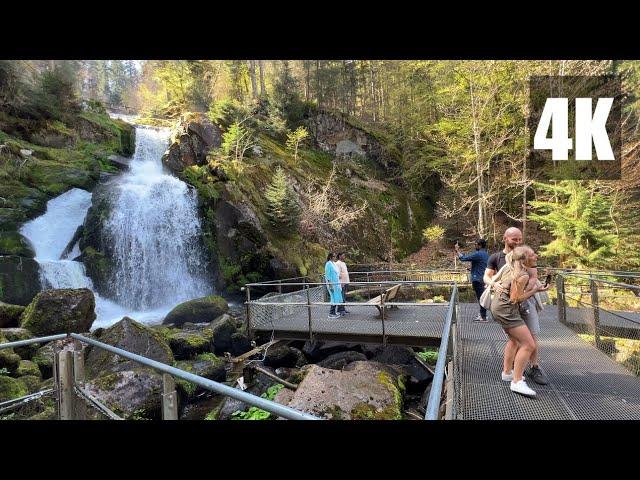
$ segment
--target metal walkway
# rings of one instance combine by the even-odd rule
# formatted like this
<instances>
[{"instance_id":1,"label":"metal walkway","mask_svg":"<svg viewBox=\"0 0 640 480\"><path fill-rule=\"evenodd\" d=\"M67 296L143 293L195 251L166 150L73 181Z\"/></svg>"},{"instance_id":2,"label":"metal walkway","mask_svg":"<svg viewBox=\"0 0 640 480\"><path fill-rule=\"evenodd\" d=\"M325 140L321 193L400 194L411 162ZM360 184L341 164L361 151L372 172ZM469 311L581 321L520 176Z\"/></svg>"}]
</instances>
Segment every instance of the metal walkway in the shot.
<instances>
[{"instance_id":1,"label":"metal walkway","mask_svg":"<svg viewBox=\"0 0 640 480\"><path fill-rule=\"evenodd\" d=\"M508 419L523 420L618 420L629 419L640 420L640 379L608 356L576 335L574 331L558 321L558 308L550 305L542 311L539 339L541 366L549 378L551 384L542 386L529 382L537 393L537 398L530 399L511 392L508 383L499 379L502 368L502 353L506 340L505 334L496 322L484 324L471 321L477 314L477 306L473 304L460 304L460 316L457 324L458 348L455 370L455 404L456 418L468 420ZM573 309L567 307L567 317Z\"/></svg>"}]
</instances>

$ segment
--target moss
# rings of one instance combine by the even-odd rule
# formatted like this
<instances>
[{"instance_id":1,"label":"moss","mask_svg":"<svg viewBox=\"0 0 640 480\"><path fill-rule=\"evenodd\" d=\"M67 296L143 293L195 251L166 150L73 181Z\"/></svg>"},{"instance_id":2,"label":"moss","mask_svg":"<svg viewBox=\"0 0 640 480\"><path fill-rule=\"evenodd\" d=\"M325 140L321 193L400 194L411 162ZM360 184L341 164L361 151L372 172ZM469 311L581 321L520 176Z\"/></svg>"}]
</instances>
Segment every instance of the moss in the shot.
<instances>
[{"instance_id":1,"label":"moss","mask_svg":"<svg viewBox=\"0 0 640 480\"><path fill-rule=\"evenodd\" d=\"M8 231L10 232L0 232L0 255L13 255L32 258L36 255L29 243L23 236L16 232Z\"/></svg>"},{"instance_id":2,"label":"moss","mask_svg":"<svg viewBox=\"0 0 640 480\"><path fill-rule=\"evenodd\" d=\"M98 388L103 391L109 392L114 390L120 380L121 376L118 372L110 374L101 376L93 380L92 383Z\"/></svg>"},{"instance_id":3,"label":"moss","mask_svg":"<svg viewBox=\"0 0 640 480\"><path fill-rule=\"evenodd\" d=\"M27 376L36 376L39 380L41 374L38 365L31 361L27 360L21 360L16 373L18 377Z\"/></svg>"},{"instance_id":4,"label":"moss","mask_svg":"<svg viewBox=\"0 0 640 480\"><path fill-rule=\"evenodd\" d=\"M24 306L17 305L7 304L0 302L0 325L8 326L13 324L18 326L20 317L25 310Z\"/></svg>"},{"instance_id":5,"label":"moss","mask_svg":"<svg viewBox=\"0 0 640 480\"><path fill-rule=\"evenodd\" d=\"M1 402L24 396L28 394L27 388L25 384L17 379L2 375L0 375L0 402Z\"/></svg>"},{"instance_id":6,"label":"moss","mask_svg":"<svg viewBox=\"0 0 640 480\"><path fill-rule=\"evenodd\" d=\"M15 353L12 348L0 350L0 369L7 369L10 373L14 374L17 370L20 364L21 360L20 356Z\"/></svg>"},{"instance_id":7,"label":"moss","mask_svg":"<svg viewBox=\"0 0 640 480\"><path fill-rule=\"evenodd\" d=\"M196 360L199 361L209 361L213 362L217 364L225 363L225 360L217 356L213 353L207 352L209 353L202 353L196 356Z\"/></svg>"},{"instance_id":8,"label":"moss","mask_svg":"<svg viewBox=\"0 0 640 480\"><path fill-rule=\"evenodd\" d=\"M18 380L23 383L29 394L37 392L40 390L41 379L38 371L38 375L30 375L20 376Z\"/></svg>"},{"instance_id":9,"label":"moss","mask_svg":"<svg viewBox=\"0 0 640 480\"><path fill-rule=\"evenodd\" d=\"M345 419L345 413L339 406L335 405L333 405L333 406L326 409L322 412L322 415L332 420L341 420Z\"/></svg>"}]
</instances>

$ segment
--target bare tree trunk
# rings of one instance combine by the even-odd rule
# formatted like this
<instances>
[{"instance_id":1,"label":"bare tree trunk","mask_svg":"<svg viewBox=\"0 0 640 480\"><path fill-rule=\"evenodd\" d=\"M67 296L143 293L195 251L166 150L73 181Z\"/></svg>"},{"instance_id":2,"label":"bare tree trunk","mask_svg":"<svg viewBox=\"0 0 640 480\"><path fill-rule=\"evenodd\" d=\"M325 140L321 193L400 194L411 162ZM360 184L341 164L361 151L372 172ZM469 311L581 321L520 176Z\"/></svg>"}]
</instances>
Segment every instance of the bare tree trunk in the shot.
<instances>
[{"instance_id":1,"label":"bare tree trunk","mask_svg":"<svg viewBox=\"0 0 640 480\"><path fill-rule=\"evenodd\" d=\"M259 60L258 63L259 68L260 88L260 95L265 95L266 90L265 86L264 77L264 69L263 60Z\"/></svg>"},{"instance_id":2,"label":"bare tree trunk","mask_svg":"<svg viewBox=\"0 0 640 480\"><path fill-rule=\"evenodd\" d=\"M484 238L485 230L485 213L483 183L482 181L483 175L479 149L479 127L476 112L475 98L473 90L473 83L470 81L470 90L472 113L472 122L474 149L476 157L477 192L478 198L478 235L482 238Z\"/></svg>"},{"instance_id":3,"label":"bare tree trunk","mask_svg":"<svg viewBox=\"0 0 640 480\"><path fill-rule=\"evenodd\" d=\"M249 68L249 73L251 81L252 91L252 95L255 100L258 96L258 91L256 75L256 61L254 60L248 60Z\"/></svg>"}]
</instances>

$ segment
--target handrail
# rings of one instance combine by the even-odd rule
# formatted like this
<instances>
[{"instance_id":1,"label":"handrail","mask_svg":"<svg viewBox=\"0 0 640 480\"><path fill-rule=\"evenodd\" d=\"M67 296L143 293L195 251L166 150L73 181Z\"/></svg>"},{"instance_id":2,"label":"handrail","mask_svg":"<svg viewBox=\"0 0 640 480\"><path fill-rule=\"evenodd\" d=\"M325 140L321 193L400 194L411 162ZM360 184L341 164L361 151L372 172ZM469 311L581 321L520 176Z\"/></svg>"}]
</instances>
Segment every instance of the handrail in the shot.
<instances>
[{"instance_id":1,"label":"handrail","mask_svg":"<svg viewBox=\"0 0 640 480\"><path fill-rule=\"evenodd\" d=\"M351 286L360 285L375 285L380 286L385 285L408 284L433 284L450 285L458 283L454 280L404 280L388 281L359 282L351 281L347 284ZM316 286L326 286L329 282L320 282L316 283L287 283L277 284L275 285L288 286L303 286L306 288ZM262 283L247 283L244 287L255 287L265 285ZM285 294L294 293L296 292L288 292ZM272 284L267 284L271 286Z\"/></svg>"},{"instance_id":2,"label":"handrail","mask_svg":"<svg viewBox=\"0 0 640 480\"><path fill-rule=\"evenodd\" d=\"M243 391L190 373L168 365L89 338L83 336L72 332L70 336L75 339L108 351L137 362L161 372L169 374L200 386L206 389L235 399L260 408L281 417L293 420L321 420L321 418L305 413L252 394Z\"/></svg>"},{"instance_id":3,"label":"handrail","mask_svg":"<svg viewBox=\"0 0 640 480\"><path fill-rule=\"evenodd\" d=\"M449 341L453 319L455 307L456 309L458 292L457 283L453 288L441 339L439 350L438 358L433 378L425 416L425 420L438 420L438 413L440 406L440 402L444 380L445 367L447 363L447 356Z\"/></svg>"},{"instance_id":4,"label":"handrail","mask_svg":"<svg viewBox=\"0 0 640 480\"><path fill-rule=\"evenodd\" d=\"M6 343L0 343L0 349L10 348L23 346L38 343L45 343L51 341L67 338L67 334L58 334L50 336L42 337L31 339L17 341Z\"/></svg>"},{"instance_id":5,"label":"handrail","mask_svg":"<svg viewBox=\"0 0 640 480\"><path fill-rule=\"evenodd\" d=\"M586 276L584 274L580 274L570 273L571 276L585 280L593 281L610 285L617 287L640 291L640 286L633 285L605 280Z\"/></svg>"}]
</instances>

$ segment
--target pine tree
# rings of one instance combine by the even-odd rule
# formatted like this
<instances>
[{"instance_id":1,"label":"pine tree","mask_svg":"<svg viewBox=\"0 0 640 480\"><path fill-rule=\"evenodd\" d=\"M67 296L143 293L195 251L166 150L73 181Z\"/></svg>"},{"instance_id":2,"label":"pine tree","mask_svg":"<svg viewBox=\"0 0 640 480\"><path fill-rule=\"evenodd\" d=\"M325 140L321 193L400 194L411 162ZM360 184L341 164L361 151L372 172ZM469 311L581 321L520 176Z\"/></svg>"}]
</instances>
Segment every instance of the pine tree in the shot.
<instances>
[{"instance_id":1,"label":"pine tree","mask_svg":"<svg viewBox=\"0 0 640 480\"><path fill-rule=\"evenodd\" d=\"M294 231L298 226L300 214L300 209L296 201L294 193L288 185L286 176L281 167L277 167L272 180L266 191L265 196L268 202L267 214L273 227L277 230L288 233Z\"/></svg>"},{"instance_id":2,"label":"pine tree","mask_svg":"<svg viewBox=\"0 0 640 480\"><path fill-rule=\"evenodd\" d=\"M612 204L606 196L597 190L595 185L584 185L577 181L563 181L556 185L536 183L536 187L553 195L551 199L544 201L529 201L535 212L530 215L531 220L539 222L542 228L552 233L555 239L541 250L542 256L558 258L561 267L606 267L615 256L619 240L612 214Z\"/></svg>"}]
</instances>

